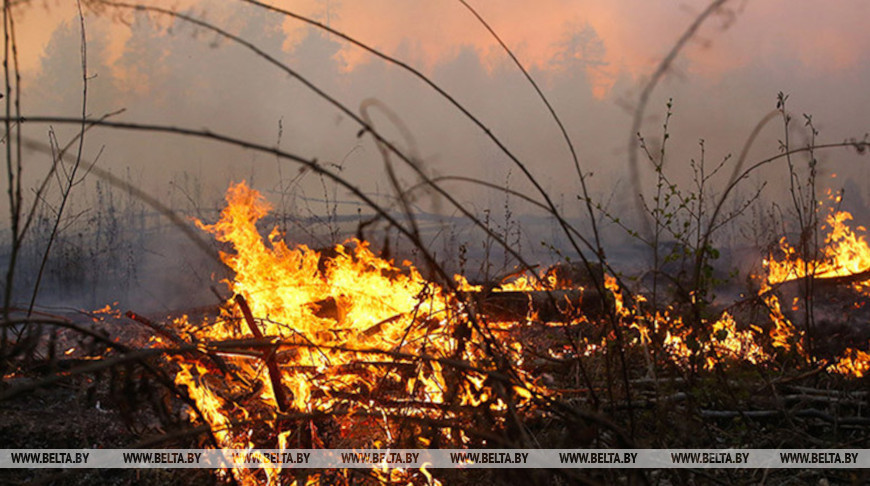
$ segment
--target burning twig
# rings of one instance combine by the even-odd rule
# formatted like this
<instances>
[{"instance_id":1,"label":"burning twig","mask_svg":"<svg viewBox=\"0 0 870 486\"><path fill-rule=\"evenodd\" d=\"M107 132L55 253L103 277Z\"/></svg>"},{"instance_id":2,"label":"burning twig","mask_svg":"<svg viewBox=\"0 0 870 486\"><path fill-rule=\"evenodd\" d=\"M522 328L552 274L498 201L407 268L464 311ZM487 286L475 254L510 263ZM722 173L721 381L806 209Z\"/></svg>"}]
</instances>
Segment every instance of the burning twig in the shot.
<instances>
[{"instance_id":1,"label":"burning twig","mask_svg":"<svg viewBox=\"0 0 870 486\"><path fill-rule=\"evenodd\" d=\"M176 334L165 327L158 324L145 317L138 314L132 311L126 311L125 316L132 320L144 325L178 345L184 345L191 344ZM249 386L251 384L241 376L231 370L225 361L218 355L198 350L198 353L206 357L224 374L240 380ZM192 344L197 345L195 338Z\"/></svg>"},{"instance_id":2,"label":"burning twig","mask_svg":"<svg viewBox=\"0 0 870 486\"><path fill-rule=\"evenodd\" d=\"M283 413L287 412L287 399L285 391L281 384L281 374L277 364L274 358L274 349L263 349L262 358L266 364L272 388L279 411ZM255 338L259 339L265 337L257 326L246 300L241 294L236 294L235 299L241 311L248 326Z\"/></svg>"},{"instance_id":3,"label":"burning twig","mask_svg":"<svg viewBox=\"0 0 870 486\"><path fill-rule=\"evenodd\" d=\"M147 318L132 311L127 311L125 314L126 317L143 325L149 328L173 342L177 344L187 344L185 341L174 333Z\"/></svg>"}]
</instances>

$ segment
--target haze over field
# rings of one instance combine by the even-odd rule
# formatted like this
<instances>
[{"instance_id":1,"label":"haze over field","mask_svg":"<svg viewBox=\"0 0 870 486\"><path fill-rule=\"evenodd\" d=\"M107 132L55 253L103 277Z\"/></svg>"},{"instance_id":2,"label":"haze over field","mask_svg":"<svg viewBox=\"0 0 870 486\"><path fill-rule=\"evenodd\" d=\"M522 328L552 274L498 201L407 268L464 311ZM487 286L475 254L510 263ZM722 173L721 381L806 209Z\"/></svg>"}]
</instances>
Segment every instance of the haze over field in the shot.
<instances>
[{"instance_id":1,"label":"haze over field","mask_svg":"<svg viewBox=\"0 0 870 486\"><path fill-rule=\"evenodd\" d=\"M868 82L870 75L870 34L865 25L870 6L861 0L824 2L779 0L763 2L731 1L709 18L685 46L649 98L642 129L653 151L657 150L668 99L675 100L665 167L675 182L690 182L689 159L699 157L699 139L704 139L708 164L716 164L729 154L737 154L756 123L775 108L777 91L789 93L789 106L798 120L792 134L795 145L808 142L800 114L811 113L822 144L862 136L870 129ZM369 135L360 136L357 124L287 74L245 48L206 30L163 15L85 2L87 42L88 114L94 118L122 109L113 119L209 130L281 149L326 164L380 202L393 197L380 153ZM531 2L511 1L472 3L535 78L562 118L578 152L582 169L591 174L590 195L618 216L629 220L636 214L628 164L632 117L643 87L686 29L708 5L704 2L554 0ZM578 178L566 144L540 100L497 42L460 2L305 1L279 5L333 27L422 71L477 116L525 164L568 217L584 217ZM478 128L414 76L316 28L242 1L186 1L142 3L169 8L209 22L249 41L358 113L364 104L376 127L415 157L426 174L470 176L541 198L517 168ZM171 135L96 129L87 134L83 156L151 193L173 208L195 211L217 207L229 182L246 179L281 209L309 216L356 215L360 206L346 190L326 185L318 176L269 155ZM15 12L24 115L80 116L82 96L79 18L74 2L27 3ZM821 187L846 187L848 203L861 208L868 189L868 165L851 150L818 153ZM444 186L475 214L504 213L505 193L454 182ZM785 166L774 164L755 174L741 189L744 197L767 181L766 202L785 196ZM749 163L777 153L782 124L770 123L749 153ZM421 195L414 202L421 213L458 214L444 199ZM30 154L23 174L33 184L48 168L49 155ZM85 186L72 190L72 206L85 213L100 195ZM509 204L515 219L542 213L512 197ZM27 124L23 131L28 138L47 140L48 126ZM405 188L420 181L409 169L397 165L400 182ZM76 133L75 125L53 126L62 144ZM550 237L534 230L523 236L527 249ZM644 192L652 190L650 164L641 157Z\"/></svg>"},{"instance_id":2,"label":"haze over field","mask_svg":"<svg viewBox=\"0 0 870 486\"><path fill-rule=\"evenodd\" d=\"M667 98L675 99L671 164L677 168L697 153L696 142L703 137L713 160L738 150L755 123L774 107L776 92L787 92L795 113L812 113L823 136L834 140L863 135L868 123L870 64L870 34L863 24L870 7L862 1L811 2L732 2L705 23L650 99L644 131L657 138ZM357 126L285 74L235 44L163 16L103 11L103 16L87 15L89 72L96 77L91 84L89 112L94 116L126 107L122 119L201 127L275 145L281 121L281 146L295 154L341 164L356 181L368 180L367 189L384 191L381 159L369 138L356 138ZM631 114L642 85L683 32L706 5L700 2L607 2L552 0L544 2L479 2L475 6L543 86L576 141L584 169L595 173L597 196L608 197L614 182L625 185L627 145ZM459 2L379 2L293 2L287 8L325 23L422 70L476 114L531 168L552 193L570 198L579 192L567 149L539 100L496 42ZM298 22L240 2L186 2L159 3L204 18L251 41L356 110L364 99L377 98L399 116L416 139L419 156L431 172L477 176L501 184L511 165L479 131L413 77L344 42ZM22 7L18 25L25 98L22 105L27 113L76 115L80 109L79 27L72 1ZM174 173L186 171L202 179L213 195L222 193L228 179L254 177L254 185L273 180L275 164L256 155L176 139L114 133L95 135L87 143L91 156L104 143L103 166L140 173L158 192ZM831 156L831 170L850 172L866 183L865 163L848 171L849 157ZM377 125L405 145L388 121L374 112ZM754 154L767 156L778 148L761 142ZM779 135L782 129L770 128L768 141ZM525 187L513 167L516 188ZM32 137L45 129L33 127Z\"/></svg>"}]
</instances>

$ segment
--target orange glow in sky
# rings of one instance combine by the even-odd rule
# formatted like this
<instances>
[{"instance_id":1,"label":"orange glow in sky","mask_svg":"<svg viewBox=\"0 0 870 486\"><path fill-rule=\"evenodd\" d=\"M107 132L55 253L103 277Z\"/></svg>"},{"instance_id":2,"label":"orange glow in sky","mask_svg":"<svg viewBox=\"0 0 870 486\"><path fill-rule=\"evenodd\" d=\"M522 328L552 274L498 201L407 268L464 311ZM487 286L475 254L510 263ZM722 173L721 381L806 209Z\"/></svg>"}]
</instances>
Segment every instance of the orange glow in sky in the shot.
<instances>
[{"instance_id":1,"label":"orange glow in sky","mask_svg":"<svg viewBox=\"0 0 870 486\"><path fill-rule=\"evenodd\" d=\"M596 95L606 95L618 74L626 73L635 78L649 74L694 17L706 6L706 2L658 2L575 0L540 0L534 3L523 0L480 0L470 2L500 35L526 66L542 70L556 69L556 57L572 34L589 27L597 35L603 48L589 73ZM785 58L796 59L807 70L844 70L870 51L870 30L863 27L870 5L862 1L817 2L809 0L772 0L764 2L733 1L725 5L729 11L711 19L684 52L690 74L716 78L751 62L767 62ZM351 1L300 0L275 3L300 14L314 18L388 53L396 55L425 70L455 57L462 48L473 48L489 67L507 59L495 41L459 2L383 0ZM64 22L77 22L75 2L50 2L45 5L32 4L19 9L16 23L22 69L26 75L40 68L43 53L55 29ZM110 61L121 56L130 33L128 26L105 19L87 18L90 35L106 35L110 40L107 55ZM168 2L144 2L202 13L210 20L220 19L222 10L239 7L237 1L206 2L185 0ZM338 54L348 71L372 60L370 56L355 47L345 46ZM285 48L292 50L305 33L305 25L289 18L282 24L287 37Z\"/></svg>"}]
</instances>

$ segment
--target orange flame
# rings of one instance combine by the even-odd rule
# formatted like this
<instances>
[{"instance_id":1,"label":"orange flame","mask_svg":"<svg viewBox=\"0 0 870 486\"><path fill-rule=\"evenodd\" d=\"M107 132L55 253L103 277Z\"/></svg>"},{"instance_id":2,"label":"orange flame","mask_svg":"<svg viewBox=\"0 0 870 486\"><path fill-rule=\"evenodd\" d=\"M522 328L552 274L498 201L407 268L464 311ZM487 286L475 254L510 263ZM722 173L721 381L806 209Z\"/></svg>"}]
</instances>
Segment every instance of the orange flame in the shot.
<instances>
[{"instance_id":1,"label":"orange flame","mask_svg":"<svg viewBox=\"0 0 870 486\"><path fill-rule=\"evenodd\" d=\"M181 360L175 381L186 386L195 402L223 448L252 448L248 434L230 433L232 422L245 418L246 410L267 410L266 421L278 421L275 380L288 392L290 409L300 412L356 411L370 418L359 424L367 432L356 435L368 445L390 441L390 412L421 417L456 397L459 405L483 406L497 412L507 410L505 402L491 388L484 373L462 373L462 379L450 378L440 359L457 359L476 367L484 353L473 343L457 346L455 327L466 319L459 302L449 293L425 279L407 262L400 268L376 256L364 242L352 240L327 254L302 246L288 248L275 228L264 241L256 225L271 209L259 193L240 183L227 190L227 205L216 224L196 223L231 248L220 255L235 276L225 282L233 293L244 297L262 335L278 346L264 355L223 354L229 364L257 393L245 402L228 400L230 393L217 393L217 384L207 382L208 369ZM220 321L201 324L195 332L200 343L233 340L252 336L234 305L226 305ZM531 399L531 383L510 387L518 404ZM522 345L501 343L515 362L521 361ZM271 377L262 362L270 359L276 361L280 376ZM391 480L420 472L392 470L381 474ZM300 439L281 431L276 438L282 446ZM248 482L244 474L233 471L242 482Z\"/></svg>"},{"instance_id":2,"label":"orange flame","mask_svg":"<svg viewBox=\"0 0 870 486\"><path fill-rule=\"evenodd\" d=\"M241 183L230 188L227 195L228 205L217 224L199 226L214 234L218 241L230 243L236 252L222 254L222 259L235 273L234 279L227 283L232 291L245 297L264 334L290 340L301 338L322 349L301 351L294 358L294 365L322 370L351 362L363 356L325 348L364 349L375 348L387 351L410 352L423 340L445 347L445 317L451 304L440 289L425 281L412 266L404 272L374 255L363 242L352 241L352 250L340 244L330 260L303 245L291 250L281 239L276 229L270 233L268 246L260 236L255 223L271 209L260 194ZM302 373L283 373L282 383L292 392L294 408L308 411L321 409L333 401L329 396L313 396L316 389L323 389L326 381L335 382L333 375L320 381ZM427 386L425 390L426 400L439 401L442 391L439 386ZM349 374L342 380L344 385L353 386L357 376ZM328 305L331 312L323 312Z\"/></svg>"},{"instance_id":3,"label":"orange flame","mask_svg":"<svg viewBox=\"0 0 870 486\"><path fill-rule=\"evenodd\" d=\"M799 353L804 354L801 344L800 334L782 312L778 298L773 294L768 292L774 285L811 276L815 278L827 278L855 276L870 271L870 248L864 235L857 234L847 223L853 217L848 211L832 211L826 218L826 223L821 229L828 229L820 259L805 261L798 253L784 238L780 241L780 248L784 255L784 259L778 260L769 259L763 262L769 273L759 292L763 295L775 325L771 335L774 345L788 349L794 343ZM838 362L833 365L835 371L842 374L861 377L870 369L870 356L865 352L851 348L847 348ZM860 292L865 291L870 278L851 282L854 289ZM867 230L860 226L856 230L863 233ZM838 196L833 198L835 203L840 201Z\"/></svg>"},{"instance_id":4,"label":"orange flame","mask_svg":"<svg viewBox=\"0 0 870 486\"><path fill-rule=\"evenodd\" d=\"M848 226L847 221L852 220L852 215L844 210L830 213L826 218L826 225L821 229L829 229L822 252L822 257L816 260L806 261L798 255L795 249L788 244L784 238L779 242L785 258L781 260L764 260L768 272L767 283L771 285L812 275L819 278L851 276L870 270L870 247L863 235L859 236ZM858 227L858 231L864 231L864 227Z\"/></svg>"},{"instance_id":5,"label":"orange flame","mask_svg":"<svg viewBox=\"0 0 870 486\"><path fill-rule=\"evenodd\" d=\"M450 292L426 280L407 261L401 268L376 256L364 242L354 240L323 253L302 245L288 248L276 228L264 239L255 225L272 209L259 193L242 183L229 187L226 206L216 224L196 224L232 249L220 254L235 276L225 282L233 294L244 296L260 332L268 341L265 351L221 355L248 389L226 393L227 383L209 379L209 369L200 363L180 359L176 382L186 387L223 448L253 448L252 430L236 432L232 424L254 416L271 423L280 422L274 382L288 392L289 403L283 404L296 412L357 412L366 419L354 427L365 429L364 445L391 443L391 413L425 418L429 410L451 410L440 406L457 404L506 411L505 393L510 393L518 404L529 403L535 393L545 393L519 370L521 381L498 391L490 385L487 374L470 368L456 377L445 362L453 359L484 370L487 354L470 338L456 338L467 321L462 302ZM775 327L767 335L756 325L741 328L727 311L692 330L670 310L646 310L641 295L628 303L615 279L605 275L605 285L614 302L616 319L636 332L631 344L645 350L654 338L663 346L666 359L685 367L696 357L705 370L727 362L771 363L776 348L794 349L802 356L801 335L787 318L773 292L764 295ZM786 243L782 244L786 259L766 262L766 287L800 276L808 268L817 276L848 276L870 268L870 247L845 224L851 218L845 213L834 213L827 220L830 231L822 260L804 263ZM219 321L197 323L175 322L204 344L252 337L237 308L227 303ZM831 369L843 374L862 376L870 371L870 354L850 348ZM547 290L560 284L554 275L543 272L536 279L520 277L497 290ZM583 356L606 352L611 334L593 342L584 338ZM413 474L430 479L429 473L394 469L376 472L383 480L395 481ZM523 347L519 342L497 343L515 363L522 363ZM273 438L282 448L301 440L295 432L278 430ZM444 438L460 445L468 441L461 430L444 429ZM463 291L481 290L456 275L457 287ZM280 376L270 376L265 361L275 361ZM234 472L243 484L254 481L243 472ZM420 437L417 446L426 447L429 439ZM503 329L517 323L496 323ZM581 315L572 324L588 321Z\"/></svg>"}]
</instances>

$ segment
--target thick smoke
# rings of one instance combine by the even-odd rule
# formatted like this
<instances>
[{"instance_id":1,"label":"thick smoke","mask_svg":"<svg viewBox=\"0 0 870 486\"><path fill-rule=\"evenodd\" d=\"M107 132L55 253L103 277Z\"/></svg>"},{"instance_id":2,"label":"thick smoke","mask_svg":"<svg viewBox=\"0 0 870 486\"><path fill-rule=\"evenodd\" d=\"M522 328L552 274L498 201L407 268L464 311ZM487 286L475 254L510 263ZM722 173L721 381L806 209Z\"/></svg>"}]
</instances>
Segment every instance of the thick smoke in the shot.
<instances>
[{"instance_id":1,"label":"thick smoke","mask_svg":"<svg viewBox=\"0 0 870 486\"><path fill-rule=\"evenodd\" d=\"M316 160L398 214L399 206L378 148L354 121L287 74L249 50L204 29L157 15L123 13L119 19L106 12L86 17L89 83L88 112L93 118L124 108L114 119L212 130ZM642 132L654 154L659 149L667 99L675 100L664 167L675 184L691 184L690 160L700 158L699 140L703 138L708 167L739 151L755 124L774 108L777 91L787 92L796 122L791 136L794 145L807 144L801 113L811 113L822 142L839 141L868 131L870 58L866 33L851 20L863 15L836 16L843 5L818 7L812 17L794 6L788 16L754 4L716 16L685 49L651 98ZM590 180L590 196L612 216L635 226L637 217L626 165L632 110L644 80L697 12L624 2L553 1L550 9L528 10L526 2L480 9L524 61L563 120ZM588 228L576 172L557 128L527 82L480 25L457 5L428 4L415 14L408 5L385 1L303 5L299 8L419 68L485 124L520 159L562 211L582 228ZM463 176L482 180L542 200L524 175L471 121L411 75L328 34L255 7L229 2L198 2L187 11L249 41L355 112L368 100L375 100L402 122L398 127L385 110L371 109L373 124L400 148L415 155L415 163L428 177ZM267 194L279 213L275 221L293 240L323 247L349 236L372 212L341 187L296 164L256 152L181 136L94 129L86 135L84 156L190 217L213 218L229 182L244 179ZM110 264L114 273L94 286L116 291L115 280L129 282L131 299L176 309L187 294L192 305L207 299L212 271L166 222L155 222L150 210L89 175L75 188L53 261L58 296L63 292L63 267L69 259L87 268ZM569 248L552 218L510 193L454 181L443 184L457 200L537 261L553 260ZM81 109L80 30L74 16L55 26L37 64L25 71L22 106L26 114L77 116ZM443 198L423 190L409 197L437 254L458 267L464 245L471 269L494 274L515 264L498 252ZM818 153L820 188L847 186L848 204L861 208L867 193L867 166L848 151ZM785 194L786 167L780 162L758 171L736 197L747 197L766 181L762 204L779 201ZM749 163L778 153L782 123L772 122L749 152ZM50 164L50 155L27 153L26 186L35 184ZM613 254L633 241L599 213ZM399 183L406 188L421 182L418 174L392 158ZM22 263L21 275L31 274L45 234L34 231L30 241L34 255ZM731 228L728 242L741 245L741 224L752 224L750 214ZM46 141L48 126L27 125L25 136ZM61 145L76 134L76 126L53 126ZM59 197L56 189L46 197L44 216L48 221ZM396 236L365 227L377 245ZM652 170L644 164L644 194L651 195ZM94 290L85 303L118 300ZM711 191L719 191L732 166L726 165ZM37 22L34 8L23 13L23 22ZM865 4L853 1L847 9L867 12Z\"/></svg>"}]
</instances>

